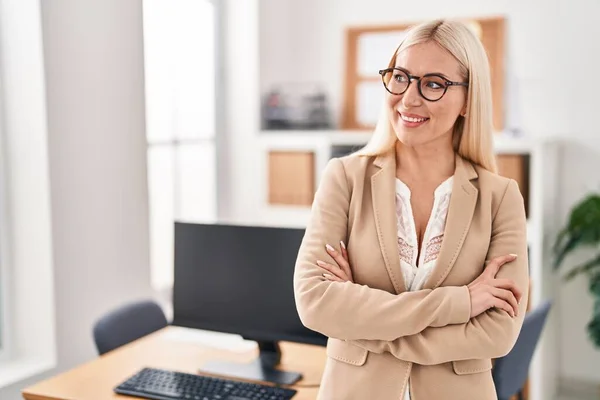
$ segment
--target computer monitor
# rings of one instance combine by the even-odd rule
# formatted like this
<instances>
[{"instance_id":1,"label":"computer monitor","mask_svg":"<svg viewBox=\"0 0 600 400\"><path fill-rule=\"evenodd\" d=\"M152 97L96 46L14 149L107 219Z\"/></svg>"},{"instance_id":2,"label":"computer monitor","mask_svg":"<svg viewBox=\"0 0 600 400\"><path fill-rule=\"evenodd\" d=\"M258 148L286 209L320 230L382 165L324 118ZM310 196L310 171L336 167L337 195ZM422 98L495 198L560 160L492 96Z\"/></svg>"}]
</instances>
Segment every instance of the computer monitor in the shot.
<instances>
[{"instance_id":1,"label":"computer monitor","mask_svg":"<svg viewBox=\"0 0 600 400\"><path fill-rule=\"evenodd\" d=\"M236 334L258 343L260 357L252 364L213 363L203 366L202 370L215 374L232 376L250 380L269 381L278 384L290 384L300 379L301 374L277 369L282 354L277 341L288 341L319 345L326 345L326 337L303 326L299 318L295 304L293 289L293 274L298 251L304 235L304 229L176 222L174 234L174 256L173 325Z\"/></svg>"}]
</instances>

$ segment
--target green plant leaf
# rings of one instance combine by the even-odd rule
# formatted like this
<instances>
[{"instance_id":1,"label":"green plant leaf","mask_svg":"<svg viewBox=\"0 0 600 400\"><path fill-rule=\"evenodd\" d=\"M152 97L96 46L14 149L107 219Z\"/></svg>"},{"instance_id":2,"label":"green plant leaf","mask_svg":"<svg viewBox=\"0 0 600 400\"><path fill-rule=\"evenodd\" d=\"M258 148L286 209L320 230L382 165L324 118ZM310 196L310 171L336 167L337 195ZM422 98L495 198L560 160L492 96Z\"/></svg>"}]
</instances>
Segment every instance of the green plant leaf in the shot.
<instances>
[{"instance_id":1,"label":"green plant leaf","mask_svg":"<svg viewBox=\"0 0 600 400\"><path fill-rule=\"evenodd\" d=\"M565 257L573 250L578 247L581 239L581 235L576 232L571 234L568 230L564 230L561 234L562 239L567 241L565 243L557 244L557 253L555 262L554 267L557 268L561 265Z\"/></svg>"},{"instance_id":2,"label":"green plant leaf","mask_svg":"<svg viewBox=\"0 0 600 400\"><path fill-rule=\"evenodd\" d=\"M600 249L600 193L593 193L584 198L572 208L566 225L562 228L557 236L553 247L554 259L554 269L559 268L563 263L566 256L577 249L583 247L596 247ZM589 290L594 298L594 308L592 317L586 327L590 340L596 347L600 349L600 252L597 256L575 267L564 278L569 280L580 274L585 274L589 276Z\"/></svg>"},{"instance_id":3,"label":"green plant leaf","mask_svg":"<svg viewBox=\"0 0 600 400\"><path fill-rule=\"evenodd\" d=\"M574 206L570 213L568 222L566 226L562 228L557 237L553 248L555 256L554 268L558 268L562 263L567 255L577 248L584 246L596 246L600 245L600 194L593 193L589 195Z\"/></svg>"},{"instance_id":4,"label":"green plant leaf","mask_svg":"<svg viewBox=\"0 0 600 400\"><path fill-rule=\"evenodd\" d=\"M590 293L596 298L595 306L600 307L600 271L597 271L590 277L589 288ZM594 309L596 314L600 314L600 308L598 309Z\"/></svg>"},{"instance_id":5,"label":"green plant leaf","mask_svg":"<svg viewBox=\"0 0 600 400\"><path fill-rule=\"evenodd\" d=\"M587 325L587 331L590 338L593 344L598 348L600 348L600 312L598 312L600 309L600 298L596 297L594 309L595 311L592 318Z\"/></svg>"},{"instance_id":6,"label":"green plant leaf","mask_svg":"<svg viewBox=\"0 0 600 400\"><path fill-rule=\"evenodd\" d=\"M565 276L565 280L570 280L576 276L582 273L593 273L594 269L600 267L600 253L596 257L586 262L575 267Z\"/></svg>"}]
</instances>

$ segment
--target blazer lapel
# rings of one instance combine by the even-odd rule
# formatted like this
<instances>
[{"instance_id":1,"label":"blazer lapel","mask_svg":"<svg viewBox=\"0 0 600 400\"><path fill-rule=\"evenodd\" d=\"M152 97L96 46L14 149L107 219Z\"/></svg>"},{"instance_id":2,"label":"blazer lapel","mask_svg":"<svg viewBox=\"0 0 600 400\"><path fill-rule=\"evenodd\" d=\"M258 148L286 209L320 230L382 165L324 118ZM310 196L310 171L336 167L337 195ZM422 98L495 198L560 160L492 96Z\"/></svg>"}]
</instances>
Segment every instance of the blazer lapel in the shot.
<instances>
[{"instance_id":1,"label":"blazer lapel","mask_svg":"<svg viewBox=\"0 0 600 400\"><path fill-rule=\"evenodd\" d=\"M374 165L381 168L371 178L371 189L375 220L379 243L387 270L393 285L397 294L406 291L405 283L402 275L398 251L397 232L397 222L395 198L395 188L396 168L395 151L391 151L379 156L374 160Z\"/></svg>"},{"instance_id":2,"label":"blazer lapel","mask_svg":"<svg viewBox=\"0 0 600 400\"><path fill-rule=\"evenodd\" d=\"M457 155L454 180L444 233L441 249L434 269L429 277L423 286L423 289L435 289L442 283L452 269L460 251L467 233L470 227L477 201L478 195L478 190L470 181L478 177L477 173L470 163Z\"/></svg>"}]
</instances>

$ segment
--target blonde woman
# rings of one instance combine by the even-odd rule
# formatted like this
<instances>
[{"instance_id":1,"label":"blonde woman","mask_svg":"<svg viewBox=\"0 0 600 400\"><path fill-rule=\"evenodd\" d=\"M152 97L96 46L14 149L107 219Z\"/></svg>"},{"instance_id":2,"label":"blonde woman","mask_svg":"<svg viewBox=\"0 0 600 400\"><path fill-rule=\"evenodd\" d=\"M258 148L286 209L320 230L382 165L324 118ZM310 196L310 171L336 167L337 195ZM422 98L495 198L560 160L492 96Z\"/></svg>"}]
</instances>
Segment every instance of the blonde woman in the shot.
<instances>
[{"instance_id":1,"label":"blonde woman","mask_svg":"<svg viewBox=\"0 0 600 400\"><path fill-rule=\"evenodd\" d=\"M521 329L528 293L528 264L524 202L516 182L497 175L493 151L490 76L486 55L481 43L467 26L457 21L435 21L414 27L397 49L388 67L380 72L387 97L382 116L368 145L361 152L329 161L318 189L306 233L298 255L294 280L297 309L304 325L328 336L327 360L319 394L319 399L488 400L497 399L491 373L492 359L509 353Z\"/></svg>"}]
</instances>

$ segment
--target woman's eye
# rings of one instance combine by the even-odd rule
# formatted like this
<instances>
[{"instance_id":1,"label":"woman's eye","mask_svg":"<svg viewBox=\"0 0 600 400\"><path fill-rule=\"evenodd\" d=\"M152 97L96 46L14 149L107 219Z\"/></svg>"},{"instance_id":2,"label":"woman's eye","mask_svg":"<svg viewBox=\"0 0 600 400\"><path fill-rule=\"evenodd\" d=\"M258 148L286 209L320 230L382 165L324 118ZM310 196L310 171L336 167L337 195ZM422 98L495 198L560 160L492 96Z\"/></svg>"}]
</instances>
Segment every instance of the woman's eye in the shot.
<instances>
[{"instance_id":1,"label":"woman's eye","mask_svg":"<svg viewBox=\"0 0 600 400\"><path fill-rule=\"evenodd\" d=\"M404 82L406 81L406 77L404 75L400 74L395 74L393 77L395 81L400 82Z\"/></svg>"},{"instance_id":2,"label":"woman's eye","mask_svg":"<svg viewBox=\"0 0 600 400\"><path fill-rule=\"evenodd\" d=\"M444 86L442 83L429 80L431 81L427 81L425 86L429 89L435 89L435 90L444 88Z\"/></svg>"}]
</instances>

